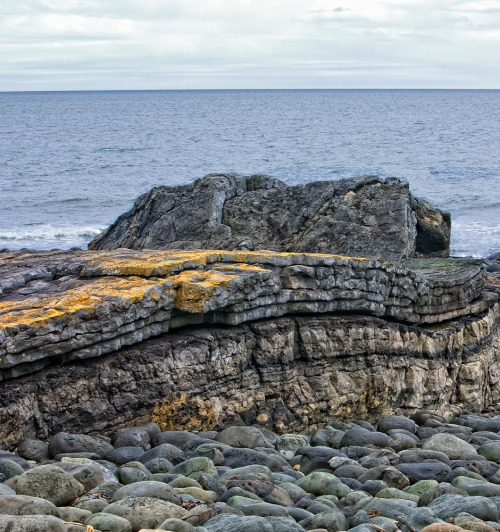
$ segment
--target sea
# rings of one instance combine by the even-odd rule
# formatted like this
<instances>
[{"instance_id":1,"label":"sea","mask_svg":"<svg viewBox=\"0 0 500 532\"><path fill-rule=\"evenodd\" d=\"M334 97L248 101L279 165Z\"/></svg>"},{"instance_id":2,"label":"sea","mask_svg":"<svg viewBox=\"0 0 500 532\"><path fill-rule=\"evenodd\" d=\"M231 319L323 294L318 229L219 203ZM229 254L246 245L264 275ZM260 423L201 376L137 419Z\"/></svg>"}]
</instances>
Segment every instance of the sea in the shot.
<instances>
[{"instance_id":1,"label":"sea","mask_svg":"<svg viewBox=\"0 0 500 532\"><path fill-rule=\"evenodd\" d=\"M365 175L400 178L408 181L413 194L452 214L451 254L455 256L485 257L500 250L500 90L184 90L160 91L0 92L0 249L66 249L77 247L85 249L89 241L133 205L134 199L154 186L186 184L209 173L269 174L293 185L318 180L335 180Z\"/></svg>"}]
</instances>

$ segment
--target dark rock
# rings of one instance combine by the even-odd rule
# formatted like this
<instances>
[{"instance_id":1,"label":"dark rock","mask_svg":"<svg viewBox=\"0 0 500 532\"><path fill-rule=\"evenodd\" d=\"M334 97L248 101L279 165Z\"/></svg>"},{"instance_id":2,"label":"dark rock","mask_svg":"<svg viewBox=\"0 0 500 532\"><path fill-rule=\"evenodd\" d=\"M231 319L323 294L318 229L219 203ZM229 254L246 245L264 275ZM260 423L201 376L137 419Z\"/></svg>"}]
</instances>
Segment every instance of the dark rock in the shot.
<instances>
[{"instance_id":1,"label":"dark rock","mask_svg":"<svg viewBox=\"0 0 500 532\"><path fill-rule=\"evenodd\" d=\"M359 428L353 428L348 430L342 438L340 445L341 447L350 446L361 446L372 445L378 447L389 447L393 441L392 438L381 432L371 431L360 426Z\"/></svg>"},{"instance_id":2,"label":"dark rock","mask_svg":"<svg viewBox=\"0 0 500 532\"><path fill-rule=\"evenodd\" d=\"M450 472L451 470L449 466L439 461L434 461L431 460L420 463L405 463L397 465L396 468L406 476L411 482L415 482L421 480L433 479L439 482L444 481Z\"/></svg>"},{"instance_id":3,"label":"dark rock","mask_svg":"<svg viewBox=\"0 0 500 532\"><path fill-rule=\"evenodd\" d=\"M174 465L168 460L164 458L154 458L144 464L147 469L153 474L158 473L167 473L173 469Z\"/></svg>"},{"instance_id":4,"label":"dark rock","mask_svg":"<svg viewBox=\"0 0 500 532\"><path fill-rule=\"evenodd\" d=\"M114 249L126 247L136 249L263 249L300 252L339 253L353 256L376 257L384 256L403 257L411 256L415 253L449 252L450 215L439 211L426 202L412 197L409 193L408 184L393 179L383 181L373 176L348 180L311 183L291 187L268 176L254 176L247 178L234 174L213 174L188 185L173 187L157 187L139 198L131 211L120 216L114 224L89 244L89 249Z\"/></svg>"},{"instance_id":5,"label":"dark rock","mask_svg":"<svg viewBox=\"0 0 500 532\"><path fill-rule=\"evenodd\" d=\"M466 496L469 495L465 491L446 483L442 483L435 488L422 494L419 500L419 506L428 506L431 502L446 494Z\"/></svg>"},{"instance_id":6,"label":"dark rock","mask_svg":"<svg viewBox=\"0 0 500 532\"><path fill-rule=\"evenodd\" d=\"M209 532L273 532L273 526L269 521L262 517L239 516L225 513L221 513L213 517L203 525L207 530Z\"/></svg>"},{"instance_id":7,"label":"dark rock","mask_svg":"<svg viewBox=\"0 0 500 532\"><path fill-rule=\"evenodd\" d=\"M0 514L15 515L57 515L57 507L51 502L43 498L28 496L20 494L0 494Z\"/></svg>"},{"instance_id":8,"label":"dark rock","mask_svg":"<svg viewBox=\"0 0 500 532\"><path fill-rule=\"evenodd\" d=\"M49 455L54 458L57 455L65 453L84 452L90 452L98 454L101 458L105 458L108 453L114 449L112 445L99 438L94 437L82 434L71 434L63 432L59 432L50 439L48 447Z\"/></svg>"},{"instance_id":9,"label":"dark rock","mask_svg":"<svg viewBox=\"0 0 500 532\"><path fill-rule=\"evenodd\" d=\"M451 465L450 458L444 453L439 451L431 450L416 449L404 450L400 455L400 463L421 463L428 460L437 460L442 462L447 465Z\"/></svg>"},{"instance_id":10,"label":"dark rock","mask_svg":"<svg viewBox=\"0 0 500 532\"><path fill-rule=\"evenodd\" d=\"M407 431L411 434L414 434L418 427L414 420L401 416L385 416L378 422L377 426L377 430L387 433L391 430L396 429L402 429Z\"/></svg>"},{"instance_id":11,"label":"dark rock","mask_svg":"<svg viewBox=\"0 0 500 532\"><path fill-rule=\"evenodd\" d=\"M296 451L296 455L300 455L302 457L300 461L300 471L306 475L318 469L330 469L329 464L330 459L337 456L344 457L347 455L339 451L325 447L301 447Z\"/></svg>"},{"instance_id":12,"label":"dark rock","mask_svg":"<svg viewBox=\"0 0 500 532\"><path fill-rule=\"evenodd\" d=\"M145 428L134 427L132 428L119 429L114 435L112 442L115 448L126 447L141 447L145 452L151 448L149 434Z\"/></svg>"},{"instance_id":13,"label":"dark rock","mask_svg":"<svg viewBox=\"0 0 500 532\"><path fill-rule=\"evenodd\" d=\"M30 439L26 439L19 443L17 447L17 452L19 455L27 460L33 460L39 462L45 459L49 459L48 444L39 440Z\"/></svg>"},{"instance_id":14,"label":"dark rock","mask_svg":"<svg viewBox=\"0 0 500 532\"><path fill-rule=\"evenodd\" d=\"M224 450L223 453L225 465L232 468L242 467L247 465L258 464L264 465L268 467L273 471L283 471L283 467L279 460L263 453L249 448L248 449L240 448L230 448Z\"/></svg>"},{"instance_id":15,"label":"dark rock","mask_svg":"<svg viewBox=\"0 0 500 532\"><path fill-rule=\"evenodd\" d=\"M133 447L122 447L115 449L113 449L106 454L106 460L118 465L122 465L128 462L137 460L144 455L144 451L142 447L131 446Z\"/></svg>"},{"instance_id":16,"label":"dark rock","mask_svg":"<svg viewBox=\"0 0 500 532\"><path fill-rule=\"evenodd\" d=\"M15 476L22 475L25 471L19 464L12 460L0 460L0 474L4 475L4 480L11 478Z\"/></svg>"},{"instance_id":17,"label":"dark rock","mask_svg":"<svg viewBox=\"0 0 500 532\"><path fill-rule=\"evenodd\" d=\"M112 514L100 512L92 515L86 520L86 524L91 526L103 532L132 532L132 526L130 522L126 519Z\"/></svg>"},{"instance_id":18,"label":"dark rock","mask_svg":"<svg viewBox=\"0 0 500 532\"><path fill-rule=\"evenodd\" d=\"M164 443L160 444L141 455L137 460L144 464L155 458L164 458L170 461L181 455L181 450L175 446L168 443Z\"/></svg>"},{"instance_id":19,"label":"dark rock","mask_svg":"<svg viewBox=\"0 0 500 532\"><path fill-rule=\"evenodd\" d=\"M438 517L444 520L454 517L463 512L466 512L476 517L485 521L498 521L499 513L495 504L486 498L473 496L465 497L460 495L450 494L444 494L428 504L428 508Z\"/></svg>"},{"instance_id":20,"label":"dark rock","mask_svg":"<svg viewBox=\"0 0 500 532\"><path fill-rule=\"evenodd\" d=\"M199 438L199 436L193 433L184 431L166 431L156 434L152 439L152 445L156 446L167 443L172 445L182 450L185 450L185 446L189 441L194 440Z\"/></svg>"}]
</instances>

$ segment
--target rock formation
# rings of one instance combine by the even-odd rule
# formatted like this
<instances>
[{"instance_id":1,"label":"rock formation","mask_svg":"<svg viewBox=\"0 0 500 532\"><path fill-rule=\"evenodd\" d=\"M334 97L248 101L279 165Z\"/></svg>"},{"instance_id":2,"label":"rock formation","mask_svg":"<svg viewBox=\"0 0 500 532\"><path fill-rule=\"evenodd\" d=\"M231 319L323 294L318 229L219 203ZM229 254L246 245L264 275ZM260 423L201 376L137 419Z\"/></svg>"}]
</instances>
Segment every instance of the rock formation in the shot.
<instances>
[{"instance_id":1,"label":"rock formation","mask_svg":"<svg viewBox=\"0 0 500 532\"><path fill-rule=\"evenodd\" d=\"M294 186L290 186L269 176L257 175L246 178L236 174L211 174L188 185L172 187L157 187L138 198L132 210L119 217L116 222L89 244L89 249L99 250L123 248L140 249L201 249L260 250L330 253L376 258L390 258L394 260L422 255L448 256L450 239L450 215L435 208L425 201L412 196L407 182L370 176L348 180L317 182Z\"/></svg>"},{"instance_id":2,"label":"rock formation","mask_svg":"<svg viewBox=\"0 0 500 532\"><path fill-rule=\"evenodd\" d=\"M175 252L118 250L114 251L6 253L0 254L0 375L4 379L0 390L0 433L5 447L27 437L45 437L57 431L105 431L155 416L167 427L198 429L234 422L257 423L280 431L305 428L335 416L374 415L393 410L404 412L427 406L444 413L462 405L477 410L499 399L500 353L498 278L486 276L477 261L454 259L414 259L395 265L386 261L324 254L228 251Z\"/></svg>"}]
</instances>

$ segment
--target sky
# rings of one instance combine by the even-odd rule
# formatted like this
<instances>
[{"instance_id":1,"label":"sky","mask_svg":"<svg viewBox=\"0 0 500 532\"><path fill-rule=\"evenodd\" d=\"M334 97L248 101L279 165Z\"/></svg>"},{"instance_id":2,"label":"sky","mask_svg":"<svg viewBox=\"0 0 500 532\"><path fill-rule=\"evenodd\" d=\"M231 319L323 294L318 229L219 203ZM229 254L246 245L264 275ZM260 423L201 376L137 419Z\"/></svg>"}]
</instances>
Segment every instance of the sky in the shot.
<instances>
[{"instance_id":1,"label":"sky","mask_svg":"<svg viewBox=\"0 0 500 532\"><path fill-rule=\"evenodd\" d=\"M397 88L500 88L500 0L144 0L0 0L0 91L78 90L203 89Z\"/></svg>"}]
</instances>

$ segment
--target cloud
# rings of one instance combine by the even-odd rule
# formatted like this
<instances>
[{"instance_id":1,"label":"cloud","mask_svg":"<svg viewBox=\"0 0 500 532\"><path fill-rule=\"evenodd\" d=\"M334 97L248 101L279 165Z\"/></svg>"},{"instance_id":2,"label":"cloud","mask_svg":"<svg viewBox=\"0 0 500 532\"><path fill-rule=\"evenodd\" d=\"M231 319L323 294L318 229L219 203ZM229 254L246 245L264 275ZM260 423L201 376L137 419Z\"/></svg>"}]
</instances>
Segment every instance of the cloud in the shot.
<instances>
[{"instance_id":1,"label":"cloud","mask_svg":"<svg viewBox=\"0 0 500 532\"><path fill-rule=\"evenodd\" d=\"M499 40L500 14L496 0L352 0L347 4L332 5L331 0L268 0L256 5L247 0L106 0L20 0L4 0L0 7L0 90L22 90L24 86L50 88L53 79L54 88L78 88L85 79L85 88L177 88L271 87L356 86L471 86L498 87L500 79L495 52Z\"/></svg>"}]
</instances>

